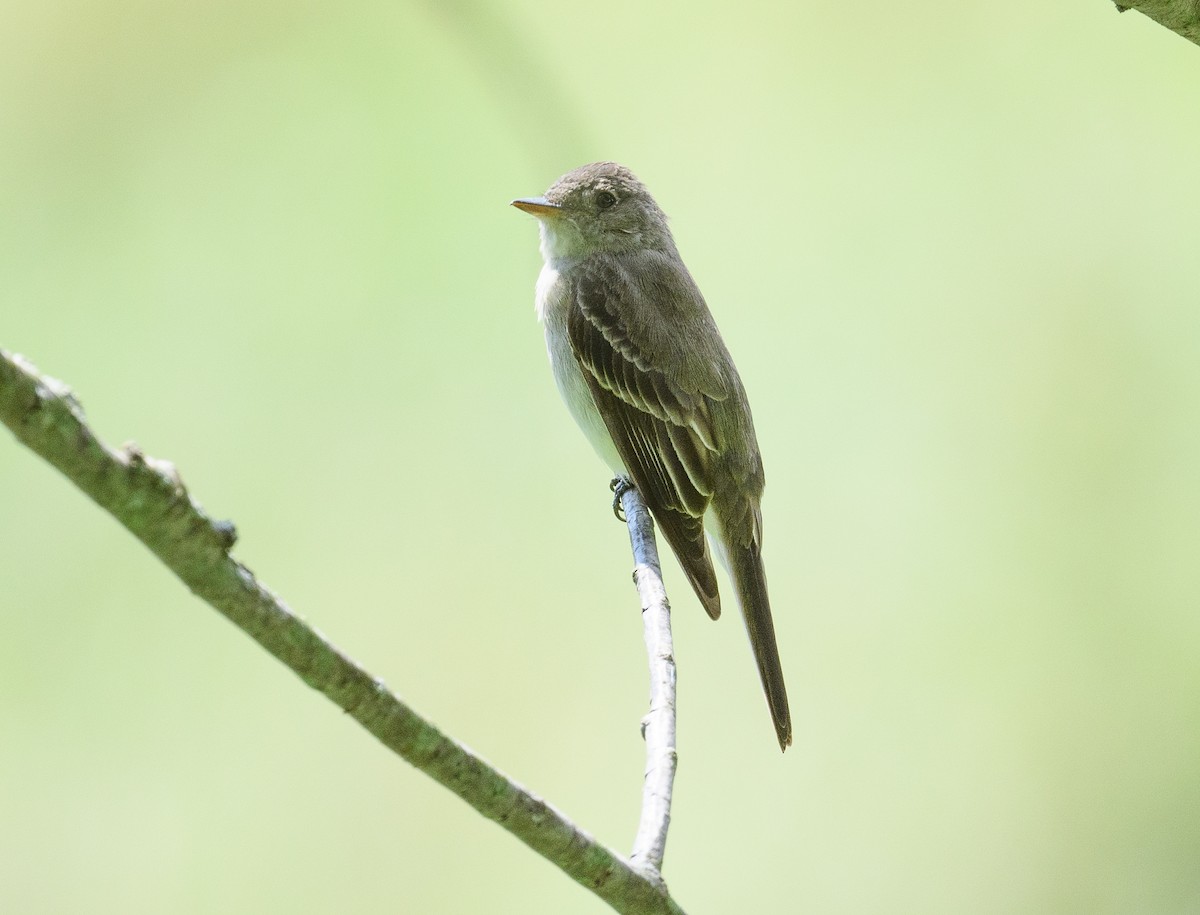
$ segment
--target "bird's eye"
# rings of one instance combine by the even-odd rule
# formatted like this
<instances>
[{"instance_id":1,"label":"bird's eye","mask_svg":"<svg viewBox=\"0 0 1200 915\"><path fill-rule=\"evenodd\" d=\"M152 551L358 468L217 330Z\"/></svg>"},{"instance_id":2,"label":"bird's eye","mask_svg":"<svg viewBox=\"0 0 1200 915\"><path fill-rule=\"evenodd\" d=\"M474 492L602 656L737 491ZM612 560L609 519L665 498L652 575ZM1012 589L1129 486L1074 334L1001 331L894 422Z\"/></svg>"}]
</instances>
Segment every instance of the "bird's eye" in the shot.
<instances>
[{"instance_id":1,"label":"bird's eye","mask_svg":"<svg viewBox=\"0 0 1200 915\"><path fill-rule=\"evenodd\" d=\"M602 209L606 209L610 208L617 203L617 199L615 195L608 191L600 191L595 198L596 205Z\"/></svg>"}]
</instances>

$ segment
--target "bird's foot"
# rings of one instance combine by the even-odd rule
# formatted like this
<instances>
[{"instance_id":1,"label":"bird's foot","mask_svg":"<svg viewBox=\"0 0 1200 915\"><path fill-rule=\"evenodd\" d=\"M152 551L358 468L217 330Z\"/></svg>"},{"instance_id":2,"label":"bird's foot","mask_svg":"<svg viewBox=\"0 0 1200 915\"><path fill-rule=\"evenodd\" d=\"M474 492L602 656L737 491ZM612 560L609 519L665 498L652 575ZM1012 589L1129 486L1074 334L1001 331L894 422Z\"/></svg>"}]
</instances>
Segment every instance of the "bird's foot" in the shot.
<instances>
[{"instance_id":1,"label":"bird's foot","mask_svg":"<svg viewBox=\"0 0 1200 915\"><path fill-rule=\"evenodd\" d=\"M633 488L633 484L627 479L623 477L614 477L610 483L610 490L614 493L612 506L615 517L623 523L627 521L622 507L621 500L625 492Z\"/></svg>"}]
</instances>

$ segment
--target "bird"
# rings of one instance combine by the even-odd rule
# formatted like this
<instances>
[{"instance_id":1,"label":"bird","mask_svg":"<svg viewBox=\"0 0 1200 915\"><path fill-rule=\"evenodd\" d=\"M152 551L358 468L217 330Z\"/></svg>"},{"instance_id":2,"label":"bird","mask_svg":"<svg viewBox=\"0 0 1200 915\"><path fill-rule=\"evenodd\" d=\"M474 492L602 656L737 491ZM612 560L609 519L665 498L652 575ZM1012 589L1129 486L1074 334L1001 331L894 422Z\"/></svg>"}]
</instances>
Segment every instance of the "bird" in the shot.
<instances>
[{"instance_id":1,"label":"bird","mask_svg":"<svg viewBox=\"0 0 1200 915\"><path fill-rule=\"evenodd\" d=\"M761 554L763 534L760 505L765 477L745 389L705 300L679 254L664 213L644 185L629 169L614 162L595 162L564 174L540 197L514 199L510 204L538 219L543 265L536 284L535 310L542 325L555 383L572 417L613 474L637 487L708 615L715 621L722 611L712 557L714 552L728 573L743 618L781 751L792 744L792 725Z\"/></svg>"}]
</instances>

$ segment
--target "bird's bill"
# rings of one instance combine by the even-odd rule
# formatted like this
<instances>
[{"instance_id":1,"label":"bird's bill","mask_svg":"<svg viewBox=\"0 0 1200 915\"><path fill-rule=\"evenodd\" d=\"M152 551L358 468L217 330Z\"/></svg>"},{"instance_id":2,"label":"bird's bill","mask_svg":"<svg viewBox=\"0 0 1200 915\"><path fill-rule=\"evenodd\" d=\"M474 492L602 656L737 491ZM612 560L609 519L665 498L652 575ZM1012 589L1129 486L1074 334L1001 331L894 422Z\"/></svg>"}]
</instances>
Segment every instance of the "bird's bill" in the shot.
<instances>
[{"instance_id":1,"label":"bird's bill","mask_svg":"<svg viewBox=\"0 0 1200 915\"><path fill-rule=\"evenodd\" d=\"M531 198L522 198L511 201L511 205L538 218L555 216L561 211L561 207L552 203L544 197L535 197Z\"/></svg>"}]
</instances>

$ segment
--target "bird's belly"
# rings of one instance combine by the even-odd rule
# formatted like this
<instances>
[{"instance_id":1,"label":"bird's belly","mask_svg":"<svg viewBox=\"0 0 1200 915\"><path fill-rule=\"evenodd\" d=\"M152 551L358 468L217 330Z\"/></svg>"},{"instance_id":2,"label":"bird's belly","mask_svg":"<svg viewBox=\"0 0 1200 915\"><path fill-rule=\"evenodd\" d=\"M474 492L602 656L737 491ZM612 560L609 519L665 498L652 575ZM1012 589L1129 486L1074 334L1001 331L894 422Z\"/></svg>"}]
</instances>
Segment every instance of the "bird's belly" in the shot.
<instances>
[{"instance_id":1,"label":"bird's belly","mask_svg":"<svg viewBox=\"0 0 1200 915\"><path fill-rule=\"evenodd\" d=\"M565 333L554 334L547 322L546 331L547 346L557 388L572 417L596 452L615 474L627 475L626 469L618 454L612 439L596 406L584 375L571 349Z\"/></svg>"},{"instance_id":2,"label":"bird's belly","mask_svg":"<svg viewBox=\"0 0 1200 915\"><path fill-rule=\"evenodd\" d=\"M572 417L596 452L615 474L627 476L627 471L592 397L587 381L571 347L566 326L566 314L567 302L559 300L562 291L555 272L552 278L543 277L539 284L539 313L543 321L548 354L557 388ZM551 269L545 268L543 275Z\"/></svg>"}]
</instances>

